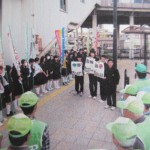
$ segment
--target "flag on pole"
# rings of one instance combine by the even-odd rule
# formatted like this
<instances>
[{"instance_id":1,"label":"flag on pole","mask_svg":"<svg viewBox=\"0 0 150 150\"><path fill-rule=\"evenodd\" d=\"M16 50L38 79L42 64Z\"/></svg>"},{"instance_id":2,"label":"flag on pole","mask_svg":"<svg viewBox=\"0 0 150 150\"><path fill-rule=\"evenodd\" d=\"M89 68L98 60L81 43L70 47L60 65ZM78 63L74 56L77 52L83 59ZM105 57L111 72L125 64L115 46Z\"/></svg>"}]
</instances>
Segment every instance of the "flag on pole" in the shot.
<instances>
[{"instance_id":1,"label":"flag on pole","mask_svg":"<svg viewBox=\"0 0 150 150\"><path fill-rule=\"evenodd\" d=\"M25 47L26 45L25 52L25 57L28 62L29 59L29 48L28 41L29 43L28 38L28 25L26 25L25 34Z\"/></svg>"},{"instance_id":2,"label":"flag on pole","mask_svg":"<svg viewBox=\"0 0 150 150\"><path fill-rule=\"evenodd\" d=\"M10 27L9 26L8 34L7 32L8 43L10 51L10 53L11 57L9 58L11 58L14 65L17 71L20 72L20 67L19 62L20 64L20 59L16 49L15 48L13 41L13 40Z\"/></svg>"},{"instance_id":3,"label":"flag on pole","mask_svg":"<svg viewBox=\"0 0 150 150\"><path fill-rule=\"evenodd\" d=\"M34 34L34 30L35 29L31 28L31 34L30 47L30 51L29 58L35 58L35 53L34 44L35 38Z\"/></svg>"},{"instance_id":4,"label":"flag on pole","mask_svg":"<svg viewBox=\"0 0 150 150\"><path fill-rule=\"evenodd\" d=\"M97 47L98 49L98 32L96 32L95 43L94 48L96 52L97 55L97 49L98 51Z\"/></svg>"},{"instance_id":5,"label":"flag on pole","mask_svg":"<svg viewBox=\"0 0 150 150\"><path fill-rule=\"evenodd\" d=\"M55 34L57 41L59 49L60 57L62 52L61 41L61 30L55 30Z\"/></svg>"},{"instance_id":6,"label":"flag on pole","mask_svg":"<svg viewBox=\"0 0 150 150\"><path fill-rule=\"evenodd\" d=\"M2 41L0 37L0 65L4 66L4 57L3 54L4 56L3 52Z\"/></svg>"},{"instance_id":7,"label":"flag on pole","mask_svg":"<svg viewBox=\"0 0 150 150\"><path fill-rule=\"evenodd\" d=\"M65 48L65 28L62 28L62 55L61 56L62 62L64 62L64 58Z\"/></svg>"}]
</instances>

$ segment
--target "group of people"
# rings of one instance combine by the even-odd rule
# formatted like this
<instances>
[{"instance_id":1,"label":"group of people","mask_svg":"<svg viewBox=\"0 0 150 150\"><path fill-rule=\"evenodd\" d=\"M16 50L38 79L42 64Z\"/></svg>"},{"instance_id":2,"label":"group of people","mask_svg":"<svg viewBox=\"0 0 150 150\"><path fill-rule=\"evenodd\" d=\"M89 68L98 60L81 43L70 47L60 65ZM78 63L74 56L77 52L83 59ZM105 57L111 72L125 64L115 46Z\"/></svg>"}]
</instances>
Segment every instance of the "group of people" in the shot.
<instances>
[{"instance_id":1,"label":"group of people","mask_svg":"<svg viewBox=\"0 0 150 150\"><path fill-rule=\"evenodd\" d=\"M114 66L114 63L112 59L108 59L107 61L107 57L104 55L100 56L102 57L97 56L95 50L93 49L91 49L88 57L95 59L95 61L102 62L104 65L104 77L98 77L93 70L88 71L87 73L89 77L89 89L90 93L89 98L97 99L98 96L98 94L96 93L100 93L100 99L98 99L101 103L105 103L103 102L107 100L107 104L105 107L106 109L111 108L111 110L114 110L116 106L116 90L117 86L119 83L120 77L118 69L117 70ZM82 67L83 73L75 75L75 91L76 91L74 95L78 95L82 96L84 88L84 72L86 58L82 57L82 53L79 53L77 56L77 61L82 62L83 66ZM100 92L97 92L97 87L99 83L100 87Z\"/></svg>"},{"instance_id":2,"label":"group of people","mask_svg":"<svg viewBox=\"0 0 150 150\"><path fill-rule=\"evenodd\" d=\"M136 64L135 69L136 73L139 79L134 83L126 86L123 90L120 91L123 95L121 99L117 101L117 107L121 109L121 114L123 115L119 117L113 122L109 123L106 127L112 134L113 143L115 144L118 150L132 150L136 149L143 150L149 150L150 148L150 141L149 143L150 135L150 81L147 77L146 79L147 71L147 67L143 64Z\"/></svg>"},{"instance_id":3,"label":"group of people","mask_svg":"<svg viewBox=\"0 0 150 150\"><path fill-rule=\"evenodd\" d=\"M41 120L36 119L35 115L37 108L38 101L39 99L36 94L30 91L23 93L19 99L19 105L22 111L22 113L16 114L11 117L8 121L7 125L8 137L10 144L7 148L2 148L5 150L49 150L50 148L50 142L48 126L45 122L39 121ZM0 143L3 137L1 134L0 141Z\"/></svg>"},{"instance_id":4,"label":"group of people","mask_svg":"<svg viewBox=\"0 0 150 150\"><path fill-rule=\"evenodd\" d=\"M18 105L18 99L21 95L22 94L28 91L34 91L39 97L48 92L48 91L52 91L54 89L59 89L62 81L62 85L66 85L75 77L72 75L71 66L71 62L77 60L77 55L79 54L73 50L68 51L65 51L64 61L61 60L60 56L47 54L46 55L41 57L41 58L36 57L35 59L31 58L30 58L28 62L24 59L22 59L19 65L20 66L19 70L17 69L16 69L15 65L12 66L6 65L4 69L4 66L0 66L0 96L1 94L0 101L1 99L0 107L1 105L0 110L3 110L6 106L6 114L8 117L13 115L14 111L20 110L19 106ZM82 53L82 57L86 57L86 47L78 52ZM11 110L11 102L13 102L14 108L14 110Z\"/></svg>"}]
</instances>

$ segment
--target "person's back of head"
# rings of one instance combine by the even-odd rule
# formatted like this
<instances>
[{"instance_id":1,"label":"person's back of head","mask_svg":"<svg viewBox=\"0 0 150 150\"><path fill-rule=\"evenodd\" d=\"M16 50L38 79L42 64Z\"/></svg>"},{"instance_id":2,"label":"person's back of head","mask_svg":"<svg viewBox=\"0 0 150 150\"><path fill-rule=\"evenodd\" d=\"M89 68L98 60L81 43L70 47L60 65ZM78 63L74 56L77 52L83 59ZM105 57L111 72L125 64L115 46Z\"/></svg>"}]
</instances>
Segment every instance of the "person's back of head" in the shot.
<instances>
[{"instance_id":1,"label":"person's back of head","mask_svg":"<svg viewBox=\"0 0 150 150\"><path fill-rule=\"evenodd\" d=\"M29 138L30 131L32 127L32 121L29 119L31 118L29 118L23 114L18 114L16 115L15 115L9 119L7 126L9 140L11 144L11 146L16 146L14 147L22 146L26 145Z\"/></svg>"},{"instance_id":2,"label":"person's back of head","mask_svg":"<svg viewBox=\"0 0 150 150\"><path fill-rule=\"evenodd\" d=\"M21 95L21 97L19 99L19 104L21 108L25 115L29 116L32 115L34 116L35 110L36 112L36 107L38 102L38 98L36 94L30 91L27 92Z\"/></svg>"}]
</instances>

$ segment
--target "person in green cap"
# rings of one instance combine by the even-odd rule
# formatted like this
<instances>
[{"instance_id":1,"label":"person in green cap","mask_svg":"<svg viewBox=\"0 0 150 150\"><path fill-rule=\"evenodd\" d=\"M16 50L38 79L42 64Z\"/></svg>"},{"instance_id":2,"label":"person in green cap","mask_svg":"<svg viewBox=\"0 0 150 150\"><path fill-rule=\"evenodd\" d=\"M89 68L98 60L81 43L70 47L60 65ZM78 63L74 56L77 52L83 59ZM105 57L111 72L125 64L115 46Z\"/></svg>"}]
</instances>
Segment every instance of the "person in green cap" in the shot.
<instances>
[{"instance_id":1,"label":"person in green cap","mask_svg":"<svg viewBox=\"0 0 150 150\"><path fill-rule=\"evenodd\" d=\"M129 96L136 96L138 91L138 88L136 86L129 84L130 85L126 85L125 88L120 91L121 94L122 92L123 96L122 100L126 100L128 97Z\"/></svg>"},{"instance_id":2,"label":"person in green cap","mask_svg":"<svg viewBox=\"0 0 150 150\"><path fill-rule=\"evenodd\" d=\"M123 109L123 116L129 118L136 123L136 120L144 120L144 114L143 116L144 109L144 105L142 101L138 100L137 100L135 96L130 96L124 101L118 101L117 103L117 107Z\"/></svg>"},{"instance_id":3,"label":"person in green cap","mask_svg":"<svg viewBox=\"0 0 150 150\"><path fill-rule=\"evenodd\" d=\"M136 81L133 85L137 86L138 90L138 92L141 91L150 92L150 80L146 78L147 74L147 67L143 64L138 64L135 66L135 70L137 75L139 79L139 80Z\"/></svg>"},{"instance_id":4,"label":"person in green cap","mask_svg":"<svg viewBox=\"0 0 150 150\"><path fill-rule=\"evenodd\" d=\"M106 128L112 133L112 138L113 142L116 146L118 150L134 150L132 149L146 150L144 146L144 145L140 139L137 135L138 130L136 124L130 119L124 117L120 117L118 118L113 122L108 124L107 124Z\"/></svg>"},{"instance_id":5,"label":"person in green cap","mask_svg":"<svg viewBox=\"0 0 150 150\"><path fill-rule=\"evenodd\" d=\"M137 99L135 96L129 96L126 101L120 101L117 103L117 107L122 108L120 109L124 109L123 113L124 117L131 119L136 125L137 123L138 131L138 136L144 144L145 150L149 150L150 148L150 141L149 143L150 135L150 119L149 117L145 117L144 114L144 105L142 101Z\"/></svg>"},{"instance_id":6,"label":"person in green cap","mask_svg":"<svg viewBox=\"0 0 150 150\"><path fill-rule=\"evenodd\" d=\"M37 108L38 98L36 94L32 92L29 91L21 95L21 97L19 99L19 104L21 108L25 115L27 115L32 121L32 125L33 123L32 127L29 142L28 140L28 145L32 145L37 144L38 146L38 150L49 150L50 148L50 143L49 136L48 125L45 123L40 121L35 118L35 113Z\"/></svg>"},{"instance_id":7,"label":"person in green cap","mask_svg":"<svg viewBox=\"0 0 150 150\"><path fill-rule=\"evenodd\" d=\"M26 116L25 115L20 113L20 114L15 115L8 120L7 128L8 132L8 137L10 142L10 146L7 148L2 149L5 150L37 150L37 146L36 145L28 147L27 143L30 137L30 132L32 127L32 123L31 119Z\"/></svg>"},{"instance_id":8,"label":"person in green cap","mask_svg":"<svg viewBox=\"0 0 150 150\"><path fill-rule=\"evenodd\" d=\"M136 97L137 97L137 100L141 100L144 104L145 108L144 111L144 115L149 116L150 114L150 93L141 91L140 93L139 91Z\"/></svg>"}]
</instances>

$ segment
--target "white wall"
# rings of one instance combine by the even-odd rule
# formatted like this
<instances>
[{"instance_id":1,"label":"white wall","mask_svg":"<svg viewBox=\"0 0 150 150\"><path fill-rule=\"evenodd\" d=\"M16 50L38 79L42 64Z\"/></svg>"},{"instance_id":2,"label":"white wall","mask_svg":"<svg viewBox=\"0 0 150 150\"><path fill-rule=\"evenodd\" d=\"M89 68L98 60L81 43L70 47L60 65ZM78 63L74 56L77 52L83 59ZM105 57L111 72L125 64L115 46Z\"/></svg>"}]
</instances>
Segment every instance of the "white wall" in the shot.
<instances>
[{"instance_id":1,"label":"white wall","mask_svg":"<svg viewBox=\"0 0 150 150\"><path fill-rule=\"evenodd\" d=\"M6 36L8 25L10 25L14 41L15 46L21 58L24 58L25 54L25 27L28 25L29 28L34 27L35 33L35 34L39 34L42 38L43 42L43 47L49 43L55 36L54 31L57 29L62 29L60 28L65 27L70 23L68 22L82 23L94 8L95 3L101 1L99 0L85 0L85 3L81 3L80 0L67 0L67 11L65 12L61 11L60 8L60 0L3 0L2 9L2 36L5 53L6 62L9 63L11 62L11 59L9 59L9 49L7 40L7 36ZM36 15L33 18L32 14Z\"/></svg>"}]
</instances>

